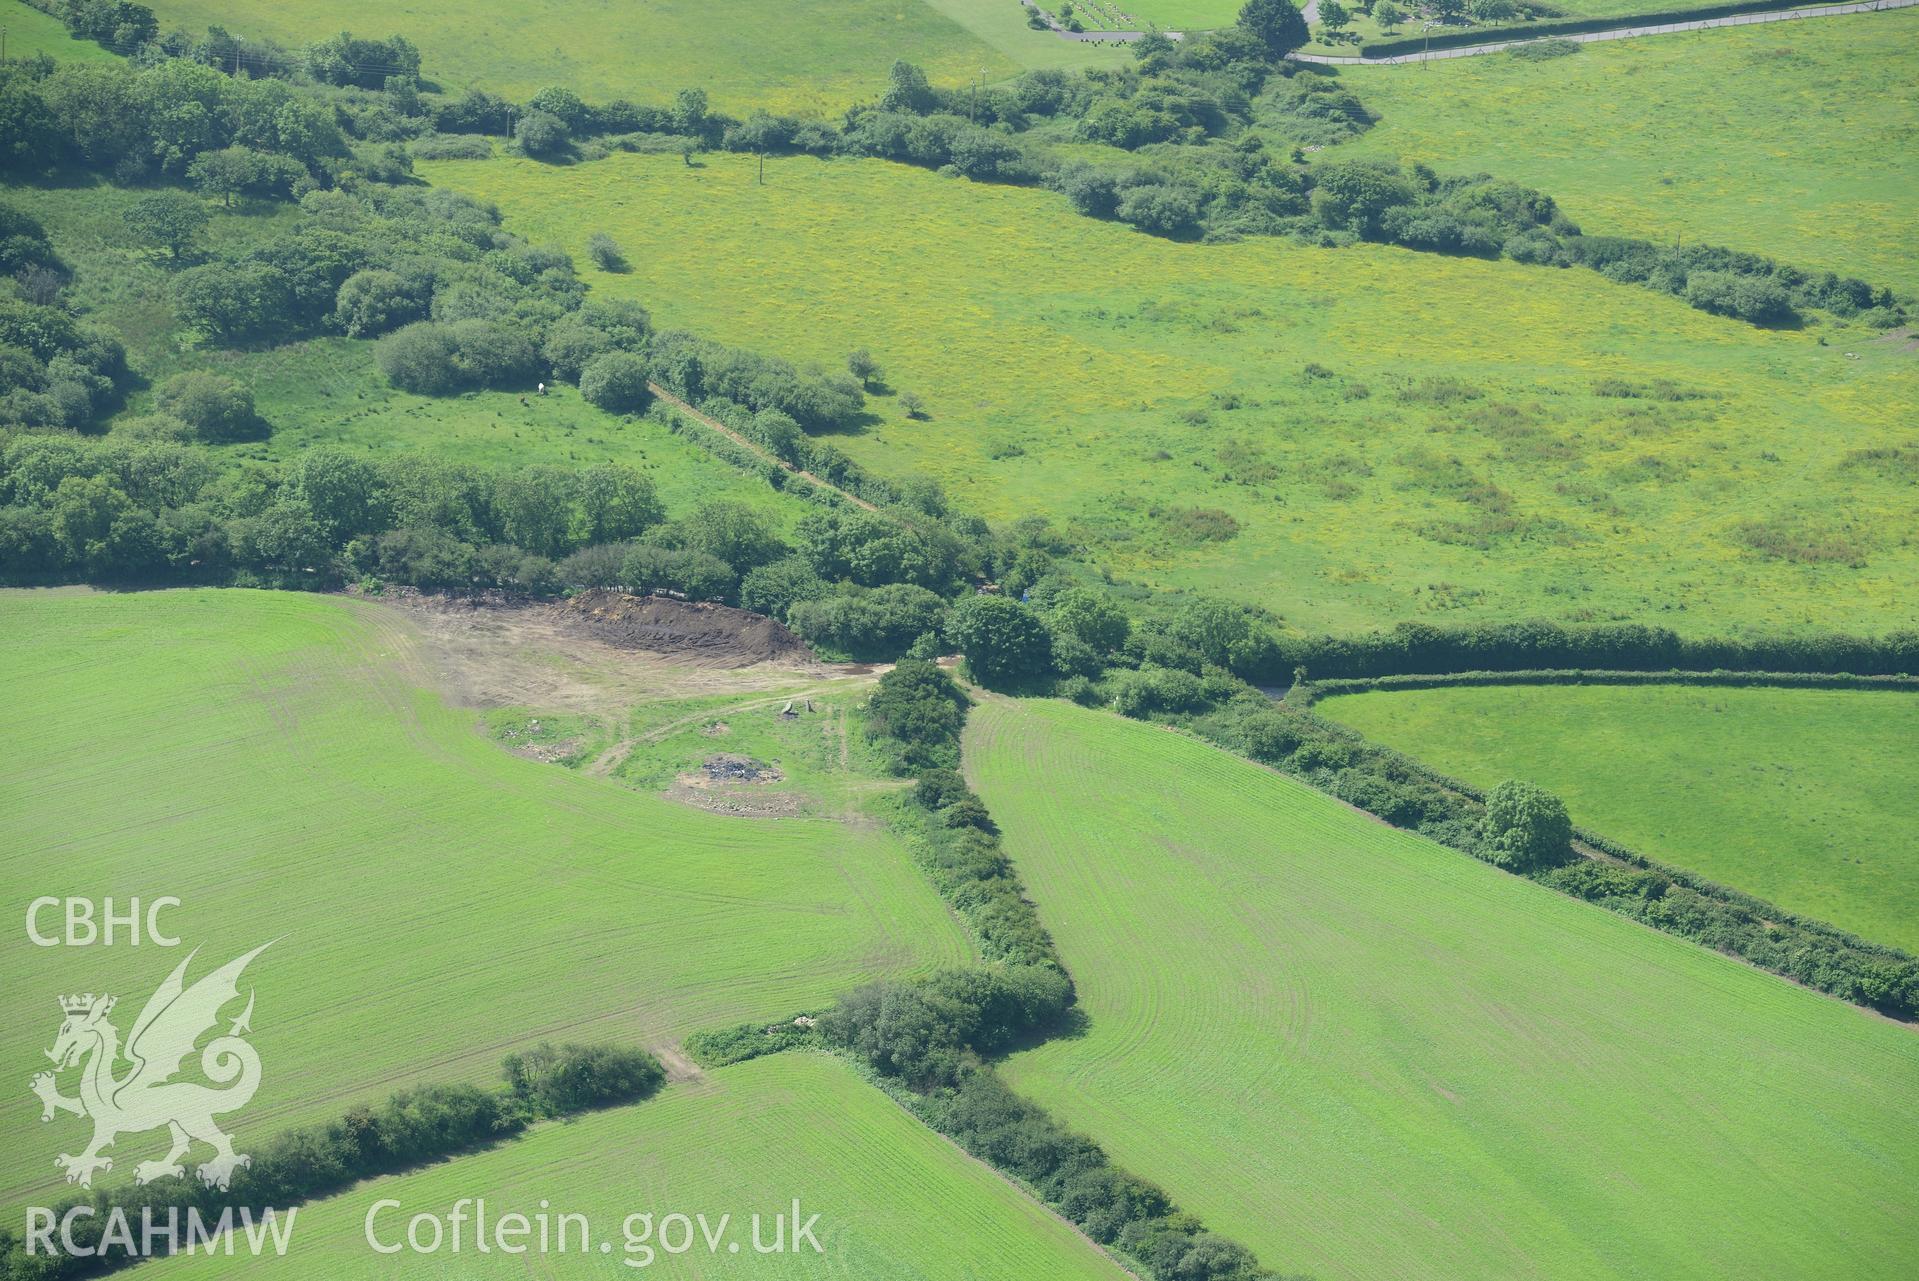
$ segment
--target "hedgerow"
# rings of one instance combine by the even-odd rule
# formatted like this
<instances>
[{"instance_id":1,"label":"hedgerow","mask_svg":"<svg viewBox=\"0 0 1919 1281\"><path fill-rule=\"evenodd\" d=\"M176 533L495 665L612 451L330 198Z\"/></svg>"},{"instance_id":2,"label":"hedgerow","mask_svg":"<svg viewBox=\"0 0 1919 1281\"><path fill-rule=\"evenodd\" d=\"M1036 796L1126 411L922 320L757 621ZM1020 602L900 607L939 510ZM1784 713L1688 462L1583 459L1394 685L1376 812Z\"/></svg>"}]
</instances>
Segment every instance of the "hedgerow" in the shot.
<instances>
[{"instance_id":1,"label":"hedgerow","mask_svg":"<svg viewBox=\"0 0 1919 1281\"><path fill-rule=\"evenodd\" d=\"M900 771L916 777L893 819L941 894L976 935L985 964L913 980L883 980L853 990L823 1013L776 1024L746 1024L689 1037L687 1048L704 1064L719 1066L791 1048L823 1046L851 1056L922 1120L1014 1178L1097 1241L1135 1259L1155 1281L1254 1281L1271 1276L1244 1247L1208 1231L1193 1216L1180 1212L1163 1191L1115 1167L1095 1141L1064 1129L1041 1108L1012 1094L991 1070L991 1057L1057 1030L1076 1001L1072 984L1005 854L985 805L957 772L959 736L969 701L952 679L932 663L907 660L883 677L867 708L867 729Z\"/></svg>"},{"instance_id":2,"label":"hedgerow","mask_svg":"<svg viewBox=\"0 0 1919 1281\"><path fill-rule=\"evenodd\" d=\"M73 1206L90 1206L94 1212L71 1221L76 1252L32 1255L10 1229L0 1230L0 1276L53 1279L94 1275L140 1261L127 1239L106 1237L115 1208L136 1224L145 1210L164 1223L169 1213L196 1210L210 1223L224 1210L277 1211L342 1190L362 1179L400 1171L492 1145L521 1133L535 1119L573 1116L587 1110L645 1099L665 1081L664 1068L650 1053L627 1047L571 1044L557 1047L544 1045L504 1060L505 1086L427 1085L399 1091L380 1104L353 1108L335 1121L291 1129L252 1147L250 1162L235 1170L226 1189L211 1186L194 1177L170 1176L136 1186L108 1188L49 1207L59 1222Z\"/></svg>"},{"instance_id":3,"label":"hedgerow","mask_svg":"<svg viewBox=\"0 0 1919 1281\"><path fill-rule=\"evenodd\" d=\"M1919 1018L1919 959L1663 864L1580 827L1570 827L1575 841L1627 866L1601 865L1560 850L1541 859L1537 845L1518 858L1499 821L1488 824L1488 795L1313 714L1309 706L1318 687L1302 686L1280 702L1243 683L1230 695L1184 711L1134 711L1137 717L1178 725L1216 744L1287 772L1391 823L1576 896L1852 1002L1904 1019ZM1082 702L1110 701L1118 685L1112 678L1077 693ZM1347 682L1332 687L1342 692L1362 686ZM1719 674L1693 674L1703 682Z\"/></svg>"},{"instance_id":4,"label":"hedgerow","mask_svg":"<svg viewBox=\"0 0 1919 1281\"><path fill-rule=\"evenodd\" d=\"M1538 621L1445 628L1405 622L1389 631L1343 636L1278 635L1271 663L1256 677L1271 683L1303 666L1313 679L1365 678L1443 673L1561 670L1794 672L1870 676L1919 673L1919 632L1894 632L1878 638L1827 633L1762 637L1688 637L1664 628L1635 624L1572 626Z\"/></svg>"},{"instance_id":5,"label":"hedgerow","mask_svg":"<svg viewBox=\"0 0 1919 1281\"><path fill-rule=\"evenodd\" d=\"M1298 697L1315 702L1318 698L1377 690L1410 690L1507 685L1711 685L1718 686L1847 689L1919 689L1919 677L1899 674L1868 676L1806 672L1645 670L1637 671L1569 669L1459 672L1438 674L1347 678L1316 680L1299 688Z\"/></svg>"}]
</instances>

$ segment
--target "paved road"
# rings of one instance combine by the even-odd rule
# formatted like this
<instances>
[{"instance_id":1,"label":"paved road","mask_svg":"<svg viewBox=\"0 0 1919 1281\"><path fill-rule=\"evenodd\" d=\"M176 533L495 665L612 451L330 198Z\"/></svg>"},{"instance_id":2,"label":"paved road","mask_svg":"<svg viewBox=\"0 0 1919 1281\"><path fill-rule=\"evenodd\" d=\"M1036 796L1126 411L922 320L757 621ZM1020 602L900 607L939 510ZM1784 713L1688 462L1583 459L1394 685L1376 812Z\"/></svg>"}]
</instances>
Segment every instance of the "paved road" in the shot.
<instances>
[{"instance_id":1,"label":"paved road","mask_svg":"<svg viewBox=\"0 0 1919 1281\"><path fill-rule=\"evenodd\" d=\"M1287 55L1294 61L1325 65L1390 65L1483 55L1542 40L1557 39L1580 43L1605 41L1714 28L1836 16L1919 5L1919 0L1863 0L1863 2L1744 14L1703 20L1619 28L1603 31L1561 35L1548 34L1515 40L1377 58L1299 54Z\"/></svg>"},{"instance_id":2,"label":"paved road","mask_svg":"<svg viewBox=\"0 0 1919 1281\"><path fill-rule=\"evenodd\" d=\"M1603 31L1561 35L1546 34L1480 45L1464 46L1381 58L1293 53L1287 56L1293 61L1323 65L1391 65L1483 55L1542 40L1557 39L1586 43L1724 27L1835 16L1916 6L1919 0L1859 0L1861 2L1736 15L1704 20L1617 28ZM1064 39L1081 42L1130 42L1143 37L1141 31L1069 32L1053 26L1053 34ZM1309 25L1318 21L1318 0L1309 0L1300 12ZM1035 0L1020 0L1027 9L1039 9ZM1181 32L1165 32L1174 39L1182 38Z\"/></svg>"}]
</instances>

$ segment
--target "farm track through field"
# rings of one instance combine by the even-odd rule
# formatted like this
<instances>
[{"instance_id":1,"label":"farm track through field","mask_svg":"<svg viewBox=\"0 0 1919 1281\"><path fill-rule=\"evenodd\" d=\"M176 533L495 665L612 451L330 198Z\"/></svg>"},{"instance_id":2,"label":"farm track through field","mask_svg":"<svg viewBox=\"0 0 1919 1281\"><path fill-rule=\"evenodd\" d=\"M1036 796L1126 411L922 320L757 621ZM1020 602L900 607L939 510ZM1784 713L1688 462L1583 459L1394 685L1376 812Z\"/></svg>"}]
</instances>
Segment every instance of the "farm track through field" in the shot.
<instances>
[{"instance_id":1,"label":"farm track through field","mask_svg":"<svg viewBox=\"0 0 1919 1281\"><path fill-rule=\"evenodd\" d=\"M870 512L878 512L878 506L810 472L796 467L751 441L715 418L702 412L657 383L649 381L648 388L657 396L701 424L719 433L763 460L822 489L835 494L855 506Z\"/></svg>"}]
</instances>

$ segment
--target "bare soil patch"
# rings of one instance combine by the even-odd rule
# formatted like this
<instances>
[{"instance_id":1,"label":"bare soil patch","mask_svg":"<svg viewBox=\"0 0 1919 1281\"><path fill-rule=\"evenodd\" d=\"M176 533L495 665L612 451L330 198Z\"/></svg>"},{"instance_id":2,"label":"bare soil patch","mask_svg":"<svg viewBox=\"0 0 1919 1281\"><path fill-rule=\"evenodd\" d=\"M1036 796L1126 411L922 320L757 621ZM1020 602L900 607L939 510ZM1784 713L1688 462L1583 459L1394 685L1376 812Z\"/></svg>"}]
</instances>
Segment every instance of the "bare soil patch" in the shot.
<instances>
[{"instance_id":1,"label":"bare soil patch","mask_svg":"<svg viewBox=\"0 0 1919 1281\"><path fill-rule=\"evenodd\" d=\"M588 635L620 648L672 653L715 666L741 667L764 662L814 662L807 645L775 619L709 602L683 602L667 597L636 597L609 591L591 591L553 607L571 616Z\"/></svg>"},{"instance_id":2,"label":"bare soil patch","mask_svg":"<svg viewBox=\"0 0 1919 1281\"><path fill-rule=\"evenodd\" d=\"M680 612L700 625L654 626L646 637L657 649L617 643L601 633L620 634L619 609L610 609L614 619L588 617L579 598L570 602L541 601L497 593L450 597L402 589L368 600L405 622L414 642L402 656L455 705L480 709L519 707L617 717L641 702L719 694L748 694L839 673L816 661L795 638L792 649L761 638L730 647L713 633L731 627L737 635L752 631L741 622L708 626L703 608L666 599L642 614L661 619ZM673 648L674 632L706 638L683 649ZM780 649L786 656L777 661L751 658L752 651ZM775 628L773 621L729 609L729 613Z\"/></svg>"},{"instance_id":3,"label":"bare soil patch","mask_svg":"<svg viewBox=\"0 0 1919 1281\"><path fill-rule=\"evenodd\" d=\"M736 753L723 753L709 758L703 763L702 772L707 779L716 784L734 783L761 784L780 781L785 775L776 767Z\"/></svg>"},{"instance_id":4,"label":"bare soil patch","mask_svg":"<svg viewBox=\"0 0 1919 1281\"><path fill-rule=\"evenodd\" d=\"M580 752L585 740L579 737L544 742L530 741L531 736L541 733L541 721L535 720L529 722L524 732L510 727L500 731L499 738L514 755L546 764L567 762ZM521 741L524 736L529 741Z\"/></svg>"},{"instance_id":5,"label":"bare soil patch","mask_svg":"<svg viewBox=\"0 0 1919 1281\"><path fill-rule=\"evenodd\" d=\"M774 818L798 816L806 811L806 797L792 792L760 790L785 778L784 773L773 765L736 753L721 753L708 758L699 769L683 773L665 793L669 799L720 814L751 818Z\"/></svg>"}]
</instances>

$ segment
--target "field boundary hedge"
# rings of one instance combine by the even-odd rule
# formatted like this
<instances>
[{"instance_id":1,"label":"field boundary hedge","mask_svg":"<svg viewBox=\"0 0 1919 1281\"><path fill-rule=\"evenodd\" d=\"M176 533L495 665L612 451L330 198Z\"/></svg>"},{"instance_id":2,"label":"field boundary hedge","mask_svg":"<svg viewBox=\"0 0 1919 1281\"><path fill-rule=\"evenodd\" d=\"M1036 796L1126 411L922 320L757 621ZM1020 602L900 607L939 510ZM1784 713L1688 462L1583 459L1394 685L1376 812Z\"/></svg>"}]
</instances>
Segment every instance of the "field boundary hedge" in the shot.
<instances>
[{"instance_id":1,"label":"field boundary hedge","mask_svg":"<svg viewBox=\"0 0 1919 1281\"><path fill-rule=\"evenodd\" d=\"M917 777L901 804L919 810L896 819L940 895L975 937L987 964L908 981L881 981L853 990L824 1012L770 1024L748 1023L689 1036L685 1049L704 1066L718 1067L796 1048L840 1054L913 1116L1010 1180L1121 1260L1156 1281L1261 1281L1273 1277L1245 1247L1206 1229L1194 1216L1179 1210L1163 1190L1114 1165L1100 1144L1061 1125L1044 1109L1014 1094L992 1069L991 1057L1050 1038L1067 1024L1076 998L1070 980L983 803L958 772L960 732L972 700L944 671L926 660L904 660L883 678L867 708L867 731L891 758L894 772Z\"/></svg>"},{"instance_id":2,"label":"field boundary hedge","mask_svg":"<svg viewBox=\"0 0 1919 1281\"><path fill-rule=\"evenodd\" d=\"M1299 685L1286 696L1309 707L1322 698L1368 692L1406 691L1455 687L1619 685L1626 686L1677 685L1862 690L1900 690L1919 692L1919 678L1902 674L1861 676L1843 673L1747 672L1729 670L1697 671L1682 670L1540 669L1513 671L1481 671L1331 679Z\"/></svg>"},{"instance_id":3,"label":"field boundary hedge","mask_svg":"<svg viewBox=\"0 0 1919 1281\"><path fill-rule=\"evenodd\" d=\"M1737 0L1731 3L1654 10L1639 14L1584 18L1573 17L1546 19L1521 24L1469 28L1432 36L1430 44L1423 38L1405 37L1362 44L1357 56L1370 60L1434 50L1488 44L1519 43L1552 37L1731 17L1751 13L1825 7L1807 0Z\"/></svg>"},{"instance_id":4,"label":"field boundary hedge","mask_svg":"<svg viewBox=\"0 0 1919 1281\"><path fill-rule=\"evenodd\" d=\"M1659 672L1736 672L1852 676L1919 675L1919 632L1900 631L1873 638L1834 633L1754 638L1682 636L1670 629L1636 624L1575 626L1536 621L1454 628L1404 623L1388 631L1349 636L1291 634L1279 636L1261 675L1277 679L1305 668L1305 680L1447 675L1457 673L1570 671Z\"/></svg>"},{"instance_id":5,"label":"field boundary hedge","mask_svg":"<svg viewBox=\"0 0 1919 1281\"><path fill-rule=\"evenodd\" d=\"M1516 874L1844 1000L1908 1022L1919 1018L1919 959L1899 948L1869 940L1656 860L1588 828L1572 827L1569 835L1586 848L1569 847L1561 860ZM1268 767L1276 768L1396 827L1414 831L1462 853L1499 864L1486 829L1486 793L1313 713L1310 701L1331 682L1297 684L1289 693L1243 685L1233 692L1204 693L1178 705L1146 704L1122 710L1111 682L1078 689L1074 700L1090 706L1110 704L1123 714L1176 728ZM1765 683L1855 688L1855 678L1756 673L1726 674L1725 683ZM1417 688L1425 681L1444 683L1444 677L1397 682L1345 682L1339 689ZM1858 682L1868 688L1913 688L1919 681ZM1489 673L1460 673L1475 683L1492 683ZM1643 674L1627 673L1624 679L1637 683Z\"/></svg>"},{"instance_id":6,"label":"field boundary hedge","mask_svg":"<svg viewBox=\"0 0 1919 1281\"><path fill-rule=\"evenodd\" d=\"M52 1208L58 1223L72 1207L91 1206L93 1213L73 1220L71 1238L90 1255L28 1253L26 1242L9 1227L0 1229L0 1277L73 1278L115 1271L162 1255L138 1255L107 1240L115 1210L136 1224L148 1210L159 1223L171 1212L197 1211L210 1226L224 1212L266 1213L290 1210L317 1198L341 1192L363 1179L408 1172L453 1156L489 1149L523 1133L535 1120L568 1118L594 1109L649 1099L666 1081L659 1059L643 1050L603 1045L544 1045L502 1060L503 1084L492 1088L464 1084L419 1086L398 1091L376 1106L358 1106L334 1121L288 1129L258 1145L250 1163L235 1171L227 1188L209 1187L196 1178L174 1176L139 1185L101 1189L84 1198L67 1198Z\"/></svg>"},{"instance_id":7,"label":"field boundary hedge","mask_svg":"<svg viewBox=\"0 0 1919 1281\"><path fill-rule=\"evenodd\" d=\"M1513 685L1637 685L1682 684L1708 686L1876 690L1893 689L1919 693L1919 678L1831 676L1814 673L1748 673L1531 672L1525 673L1460 673L1448 675L1319 682L1300 688L1302 709L1325 697L1360 692ZM1573 837L1579 843L1699 893L1730 904L1768 922L1786 924L1847 946L1891 954L1904 961L1919 960L1900 947L1870 941L1825 921L1789 911L1766 900L1659 860L1591 829L1574 824ZM1483 803L1485 790L1435 769L1395 749L1373 744L1441 787ZM1372 742L1350 726L1337 726L1362 741Z\"/></svg>"},{"instance_id":8,"label":"field boundary hedge","mask_svg":"<svg viewBox=\"0 0 1919 1281\"><path fill-rule=\"evenodd\" d=\"M1657 859L1577 823L1572 828L1573 841L1706 896L1725 902L1769 923L1791 926L1847 946L1890 954L1904 961L1919 960L1900 947L1870 941L1825 921L1786 910L1766 900ZM1396 749L1380 746L1349 726L1339 725L1339 729L1395 757L1397 761L1435 785L1483 805L1487 790L1434 769Z\"/></svg>"}]
</instances>

